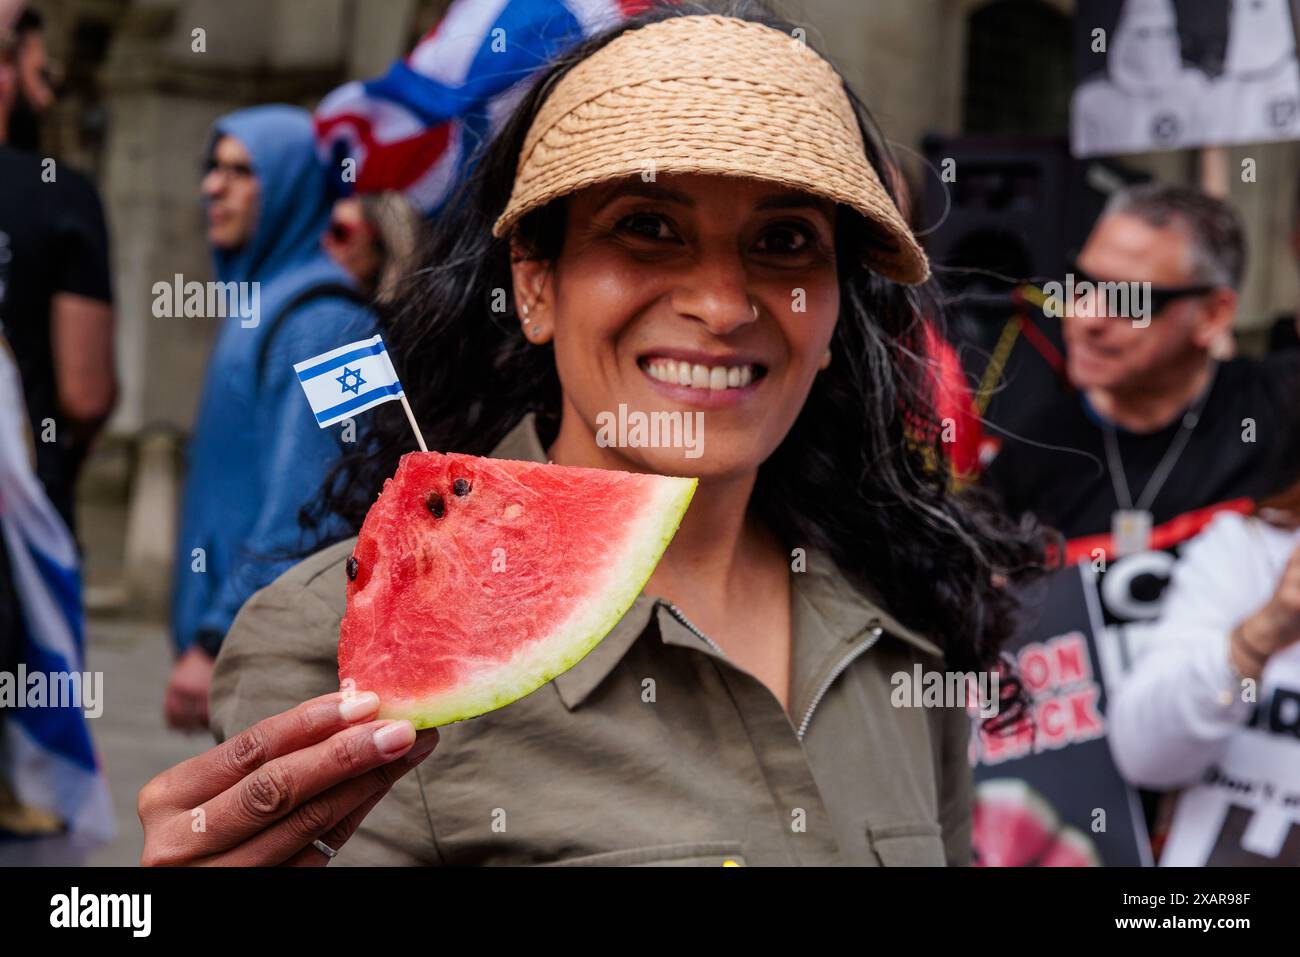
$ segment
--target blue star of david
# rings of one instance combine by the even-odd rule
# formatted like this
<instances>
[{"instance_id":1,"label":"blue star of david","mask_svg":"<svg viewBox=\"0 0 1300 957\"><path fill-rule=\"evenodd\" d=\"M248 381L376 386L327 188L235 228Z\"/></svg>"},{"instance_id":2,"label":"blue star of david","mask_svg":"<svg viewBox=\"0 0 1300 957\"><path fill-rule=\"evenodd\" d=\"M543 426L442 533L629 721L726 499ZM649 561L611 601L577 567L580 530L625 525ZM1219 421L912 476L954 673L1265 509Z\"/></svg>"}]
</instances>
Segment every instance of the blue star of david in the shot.
<instances>
[{"instance_id":1,"label":"blue star of david","mask_svg":"<svg viewBox=\"0 0 1300 957\"><path fill-rule=\"evenodd\" d=\"M363 379L359 370L351 370L345 366L344 373L335 380L341 383L343 392L350 392L354 394L359 394L360 388L367 381ZM348 381L350 378L354 380L351 385Z\"/></svg>"}]
</instances>

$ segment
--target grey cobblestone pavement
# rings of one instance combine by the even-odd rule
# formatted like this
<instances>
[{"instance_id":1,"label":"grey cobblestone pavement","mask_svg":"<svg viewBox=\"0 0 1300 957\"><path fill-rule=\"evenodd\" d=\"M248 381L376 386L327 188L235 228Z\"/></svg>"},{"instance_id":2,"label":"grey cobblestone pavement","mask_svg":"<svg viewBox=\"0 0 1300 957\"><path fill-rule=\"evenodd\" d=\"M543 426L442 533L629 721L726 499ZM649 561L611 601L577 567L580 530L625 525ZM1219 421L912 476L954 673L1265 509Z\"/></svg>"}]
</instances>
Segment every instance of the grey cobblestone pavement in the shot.
<instances>
[{"instance_id":1,"label":"grey cobblestone pavement","mask_svg":"<svg viewBox=\"0 0 1300 957\"><path fill-rule=\"evenodd\" d=\"M143 844L141 828L136 813L136 795L143 784L162 770L208 747L212 740L207 734L187 736L167 729L162 716L163 693L173 657L166 627L159 616L135 616L129 607L108 613L91 610L87 616L87 656L89 669L103 672L105 702L102 715L91 723L91 732L110 786L117 822L116 840L90 853L88 865L138 865ZM121 553L125 522L125 507L82 501L79 512L80 533L86 557L85 572L89 604L94 608L96 591L111 590L121 579Z\"/></svg>"}]
</instances>

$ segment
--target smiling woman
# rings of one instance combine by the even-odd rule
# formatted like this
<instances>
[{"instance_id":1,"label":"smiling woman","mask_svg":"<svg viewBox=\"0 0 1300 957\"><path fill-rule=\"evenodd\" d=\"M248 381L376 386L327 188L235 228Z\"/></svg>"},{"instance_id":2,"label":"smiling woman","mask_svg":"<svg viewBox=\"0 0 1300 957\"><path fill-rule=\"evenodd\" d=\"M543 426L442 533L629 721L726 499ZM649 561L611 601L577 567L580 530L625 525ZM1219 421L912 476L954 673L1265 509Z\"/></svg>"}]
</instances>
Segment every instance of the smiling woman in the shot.
<instances>
[{"instance_id":1,"label":"smiling woman","mask_svg":"<svg viewBox=\"0 0 1300 957\"><path fill-rule=\"evenodd\" d=\"M445 729L438 759L403 778L432 749L403 722L373 722L377 701L363 693L338 705L335 653L351 539L310 557L246 605L221 651L213 691L214 729L225 744L150 783L140 799L149 861L324 864L345 840L352 862L450 864L574 863L943 864L969 860L968 718L962 708L894 709L889 675L915 668L973 671L995 667L1015 609L1005 585L1042 561L1036 529L1011 526L952 490L918 424L934 423L935 370L921 314L933 311L926 260L886 188L887 151L866 112L830 64L754 3L689 3L653 10L572 50L536 80L446 212L384 335L431 448L700 479L694 503L646 589L610 635L574 668L511 707ZM380 411L366 440L338 466L311 517L357 527L410 441L405 422ZM600 422L625 413L703 415L699 454L666 444L600 441ZM240 800L259 811L216 834L193 834L179 809Z\"/></svg>"}]
</instances>

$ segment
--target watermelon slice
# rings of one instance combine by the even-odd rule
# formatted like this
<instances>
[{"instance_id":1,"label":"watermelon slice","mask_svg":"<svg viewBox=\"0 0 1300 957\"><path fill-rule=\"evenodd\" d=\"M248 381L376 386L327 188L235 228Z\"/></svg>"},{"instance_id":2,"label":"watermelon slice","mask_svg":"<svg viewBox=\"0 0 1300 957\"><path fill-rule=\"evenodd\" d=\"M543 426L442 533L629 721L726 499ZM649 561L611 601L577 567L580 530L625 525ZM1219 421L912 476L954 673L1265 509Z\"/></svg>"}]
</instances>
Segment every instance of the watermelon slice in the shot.
<instances>
[{"instance_id":1,"label":"watermelon slice","mask_svg":"<svg viewBox=\"0 0 1300 957\"><path fill-rule=\"evenodd\" d=\"M440 726L495 710L526 695L576 664L603 639L637 598L676 531L695 490L697 480L438 453L407 453L365 518L354 552L347 562L347 601L338 650L341 686L377 692L381 701L380 717L409 719L419 728Z\"/></svg>"},{"instance_id":2,"label":"watermelon slice","mask_svg":"<svg viewBox=\"0 0 1300 957\"><path fill-rule=\"evenodd\" d=\"M976 785L973 806L972 842L975 866L996 867L1015 867L1032 866L1055 867L1100 866L1100 858L1092 840L1080 830L1064 824L1053 807L1037 790L1021 779L998 778L986 780Z\"/></svg>"}]
</instances>

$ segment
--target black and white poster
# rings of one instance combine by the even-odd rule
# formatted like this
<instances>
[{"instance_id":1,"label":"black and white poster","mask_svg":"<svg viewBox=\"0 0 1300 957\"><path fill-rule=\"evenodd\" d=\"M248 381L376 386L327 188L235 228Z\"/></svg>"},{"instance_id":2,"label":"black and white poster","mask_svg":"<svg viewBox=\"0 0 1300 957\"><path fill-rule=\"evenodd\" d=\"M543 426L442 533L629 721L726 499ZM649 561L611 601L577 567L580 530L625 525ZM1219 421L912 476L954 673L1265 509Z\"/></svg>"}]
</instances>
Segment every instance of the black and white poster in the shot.
<instances>
[{"instance_id":1,"label":"black and white poster","mask_svg":"<svg viewBox=\"0 0 1300 957\"><path fill-rule=\"evenodd\" d=\"M1076 86L1072 104L1072 152L1079 157L1300 139L1300 63L1297 59L1294 0L1078 0L1075 37Z\"/></svg>"}]
</instances>

